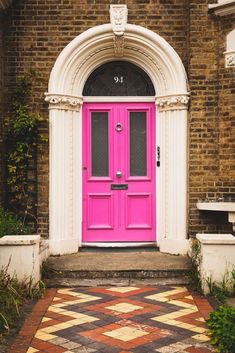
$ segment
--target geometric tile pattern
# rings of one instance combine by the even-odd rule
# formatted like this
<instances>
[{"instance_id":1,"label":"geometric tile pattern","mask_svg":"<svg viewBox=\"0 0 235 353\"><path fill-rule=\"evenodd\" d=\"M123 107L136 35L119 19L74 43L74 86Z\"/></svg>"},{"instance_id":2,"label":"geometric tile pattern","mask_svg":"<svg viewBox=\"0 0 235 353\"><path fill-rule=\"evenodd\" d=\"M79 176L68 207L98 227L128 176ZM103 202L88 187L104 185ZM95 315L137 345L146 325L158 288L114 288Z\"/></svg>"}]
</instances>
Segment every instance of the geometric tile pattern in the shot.
<instances>
[{"instance_id":1,"label":"geometric tile pattern","mask_svg":"<svg viewBox=\"0 0 235 353\"><path fill-rule=\"evenodd\" d=\"M75 288L54 290L50 297L44 300L44 309L40 311L43 301L38 303L35 311L28 318L16 341L7 353L83 353L102 353L149 353L153 352L164 353L210 353L214 350L210 347L205 320L212 309L206 298L193 295L184 287L163 287L125 287ZM33 323L33 315L39 312L34 329L28 325L27 321ZM27 328L31 332L27 335ZM27 344L23 344L27 338Z\"/></svg>"}]
</instances>

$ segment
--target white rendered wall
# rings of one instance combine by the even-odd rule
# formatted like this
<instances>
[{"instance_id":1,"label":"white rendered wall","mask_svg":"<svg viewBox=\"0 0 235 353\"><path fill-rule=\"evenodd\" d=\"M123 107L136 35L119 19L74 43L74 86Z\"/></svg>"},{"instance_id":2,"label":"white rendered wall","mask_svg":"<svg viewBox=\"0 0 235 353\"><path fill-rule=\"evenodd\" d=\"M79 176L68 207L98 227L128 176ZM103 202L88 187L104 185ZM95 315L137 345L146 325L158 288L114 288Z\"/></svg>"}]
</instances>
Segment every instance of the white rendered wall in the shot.
<instances>
[{"instance_id":1,"label":"white rendered wall","mask_svg":"<svg viewBox=\"0 0 235 353\"><path fill-rule=\"evenodd\" d=\"M15 236L5 236L0 239L0 268L7 268L7 272L12 276L17 275L18 280L23 281L32 279L32 283L37 283L41 279L40 270L40 264L41 264L39 252L40 235L24 235L26 236L17 235Z\"/></svg>"},{"instance_id":2,"label":"white rendered wall","mask_svg":"<svg viewBox=\"0 0 235 353\"><path fill-rule=\"evenodd\" d=\"M202 285L203 291L206 295L209 291L207 283L208 279L213 281L219 284L225 279L228 286L232 276L232 271L235 270L235 237L230 234L197 234L197 239L199 240L201 248L200 274L202 281Z\"/></svg>"}]
</instances>

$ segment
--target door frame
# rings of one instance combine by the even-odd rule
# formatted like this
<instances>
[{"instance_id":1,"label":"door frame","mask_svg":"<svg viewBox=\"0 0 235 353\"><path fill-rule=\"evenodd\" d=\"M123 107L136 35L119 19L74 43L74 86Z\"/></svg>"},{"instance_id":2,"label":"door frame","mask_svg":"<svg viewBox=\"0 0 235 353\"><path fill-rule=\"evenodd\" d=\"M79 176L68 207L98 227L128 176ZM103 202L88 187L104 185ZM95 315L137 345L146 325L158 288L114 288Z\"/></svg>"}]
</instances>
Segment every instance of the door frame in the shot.
<instances>
[{"instance_id":1,"label":"door frame","mask_svg":"<svg viewBox=\"0 0 235 353\"><path fill-rule=\"evenodd\" d=\"M151 169L155 168L155 156L156 152L154 149L156 144L155 129L153 132L151 126L156 124L156 118L155 109L152 104L147 106L146 103L154 103L153 97L144 97L142 102L142 96L137 98L136 102L126 101L125 97L112 96L110 102L104 101L105 97L98 97L100 98L98 102L94 102L93 97L87 97L90 102L86 102L86 98L84 99L84 103L92 104L93 106L87 108L88 111L110 111L114 103L121 104L126 103L127 106L125 106L126 114L130 111L135 111L139 110L148 111L149 116L148 119L148 127L147 134L148 138L147 143L154 141L153 146L147 148L148 168L148 173L150 173L151 179L151 184L154 185L154 190L151 195L152 201L153 216L152 225L155 236L151 241L113 241L109 242L105 241L89 242L83 241L84 224L83 225L81 246L85 246L108 247L108 246L125 247L141 246L156 243L157 241L156 218L156 179L155 175L156 171ZM82 111L83 131L82 142L83 152L82 150L83 158L83 166L88 165L87 154L91 150L88 148L87 137L87 123L89 127L90 124L84 120L88 113L84 111L84 105ZM83 206L83 222L84 222L85 192L85 175L83 172ZM133 181L125 179L124 183L132 183ZM110 182L115 183L111 176ZM127 171L126 168L124 174L127 175ZM110 126L109 128L109 134L111 133ZM141 104L141 108L137 106ZM110 153L113 157L114 153ZM88 140L89 142L91 137L90 136ZM147 177L147 182L150 180ZM111 168L113 164L111 161ZM124 168L127 167L126 163ZM97 109L95 106L97 103ZM151 157L151 162L149 161Z\"/></svg>"},{"instance_id":2,"label":"door frame","mask_svg":"<svg viewBox=\"0 0 235 353\"><path fill-rule=\"evenodd\" d=\"M99 66L109 61L117 60L117 55L115 50L114 35L111 23L91 28L78 36L66 46L57 59L51 73L46 100L49 104L50 120L50 194L49 206L50 222L49 238L50 250L52 254L64 254L76 252L81 245L82 198L82 154L82 129L81 104L88 99L82 96L83 87L90 74ZM127 23L124 36L124 48L120 55L119 59L129 61L146 71L153 83L156 93L155 101L157 108L157 126L156 133L160 155L161 168L157 168L156 182L157 186L157 225L158 243L160 251L176 254L183 254L187 253L189 246L187 234L187 218L188 214L187 201L187 124L189 95L186 75L182 61L172 47L165 40L155 33L143 27Z\"/></svg>"}]
</instances>

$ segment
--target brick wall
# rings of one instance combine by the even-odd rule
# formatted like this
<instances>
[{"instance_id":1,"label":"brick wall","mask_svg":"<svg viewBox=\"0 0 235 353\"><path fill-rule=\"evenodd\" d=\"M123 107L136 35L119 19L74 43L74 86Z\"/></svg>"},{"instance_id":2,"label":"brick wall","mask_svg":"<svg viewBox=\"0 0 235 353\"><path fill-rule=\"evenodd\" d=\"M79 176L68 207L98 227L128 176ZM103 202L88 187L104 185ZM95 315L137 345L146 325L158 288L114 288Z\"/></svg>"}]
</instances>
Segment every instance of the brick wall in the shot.
<instances>
[{"instance_id":1,"label":"brick wall","mask_svg":"<svg viewBox=\"0 0 235 353\"><path fill-rule=\"evenodd\" d=\"M4 54L3 43L3 27L2 23L3 15L2 11L0 11L0 139L2 139L3 135L3 118L4 110L3 106L4 102L4 57L3 52ZM2 206L4 202L4 185L3 180L4 182L4 161L3 163L4 150L3 145L0 141L0 206Z\"/></svg>"},{"instance_id":2,"label":"brick wall","mask_svg":"<svg viewBox=\"0 0 235 353\"><path fill-rule=\"evenodd\" d=\"M189 128L189 146L189 233L193 235L198 232L232 232L232 227L227 220L227 214L214 212L199 212L196 208L196 203L198 199L234 196L234 181L235 175L234 164L235 150L234 127L234 69L224 69L225 37L234 24L234 17L219 18L207 12L208 1L190 1L190 60L188 74L191 93L190 119Z\"/></svg>"},{"instance_id":3,"label":"brick wall","mask_svg":"<svg viewBox=\"0 0 235 353\"><path fill-rule=\"evenodd\" d=\"M91 27L109 22L109 3L126 3L128 7L128 22L146 27L156 32L168 41L181 57L188 74L191 93L191 101L189 123L189 233L193 235L199 231L230 230L224 214L214 218L213 214L200 214L196 209L196 201L201 198L235 192L233 183L234 175L234 143L232 139L232 127L234 130L231 107L234 102L234 91L232 92L232 73L224 69L223 54L224 36L232 25L232 20L219 20L208 14L208 2L204 0L131 0L127 1L89 0L61 0L57 2L53 0L15 0L14 5L4 17L4 40L6 44L7 58L5 62L8 80L7 85L9 92L13 88L17 74L36 69L38 79L34 82L34 94L32 102L38 110L44 114L48 115L47 105L44 101L44 92L46 91L50 72L57 57L65 46L76 36ZM48 232L48 143L43 143L38 152L38 232L46 237ZM47 124L41 127L44 132L48 132ZM220 94L219 87L223 90Z\"/></svg>"}]
</instances>

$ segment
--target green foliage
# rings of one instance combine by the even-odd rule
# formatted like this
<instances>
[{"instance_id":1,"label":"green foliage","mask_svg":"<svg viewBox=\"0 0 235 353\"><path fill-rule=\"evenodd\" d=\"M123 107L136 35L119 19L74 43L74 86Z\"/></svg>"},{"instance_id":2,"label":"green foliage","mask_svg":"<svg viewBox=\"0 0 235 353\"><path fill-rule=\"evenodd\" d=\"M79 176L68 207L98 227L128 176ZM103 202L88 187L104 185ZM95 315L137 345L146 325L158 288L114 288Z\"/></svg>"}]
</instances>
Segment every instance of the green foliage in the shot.
<instances>
[{"instance_id":1,"label":"green foliage","mask_svg":"<svg viewBox=\"0 0 235 353\"><path fill-rule=\"evenodd\" d=\"M210 295L214 296L216 298L222 303L229 297L235 295L235 270L232 270L231 272L227 270L224 275L221 282L216 282L214 281L210 278L207 279L207 283Z\"/></svg>"},{"instance_id":2,"label":"green foliage","mask_svg":"<svg viewBox=\"0 0 235 353\"><path fill-rule=\"evenodd\" d=\"M193 239L192 241L191 250L191 279L193 287L200 292L201 292L201 281L199 269L201 260L201 248L200 243L197 239Z\"/></svg>"},{"instance_id":3,"label":"green foliage","mask_svg":"<svg viewBox=\"0 0 235 353\"><path fill-rule=\"evenodd\" d=\"M8 267L0 269L0 333L5 331L9 331L12 326L14 326L15 319L20 315L23 304L27 302L28 299L36 298L40 298L44 296L45 291L45 287L42 281L35 284L32 283L32 278L29 279L23 282L18 281L17 276L10 276L7 271L8 271Z\"/></svg>"},{"instance_id":4,"label":"green foliage","mask_svg":"<svg viewBox=\"0 0 235 353\"><path fill-rule=\"evenodd\" d=\"M224 353L235 353L235 308L226 306L220 306L218 310L210 314L210 318L207 322L210 332L211 340L211 344L217 346L219 352Z\"/></svg>"},{"instance_id":5,"label":"green foliage","mask_svg":"<svg viewBox=\"0 0 235 353\"><path fill-rule=\"evenodd\" d=\"M5 121L6 129L6 139L5 139L7 150L6 158L7 168L7 178L9 201L9 207L17 214L27 219L29 215L33 216L32 210L35 206L35 200L32 200L33 190L33 183L35 183L36 160L37 146L42 137L39 133L39 129L38 128L41 121L45 121L44 117L34 111L33 107L30 107L29 103L32 92L32 79L35 78L32 73L18 78L15 90L13 94L11 112L11 116Z\"/></svg>"},{"instance_id":6,"label":"green foliage","mask_svg":"<svg viewBox=\"0 0 235 353\"><path fill-rule=\"evenodd\" d=\"M18 217L9 212L6 211L2 208L0 208L0 237L1 237L5 235L17 235L30 234L31 230L29 226L25 226Z\"/></svg>"}]
</instances>

